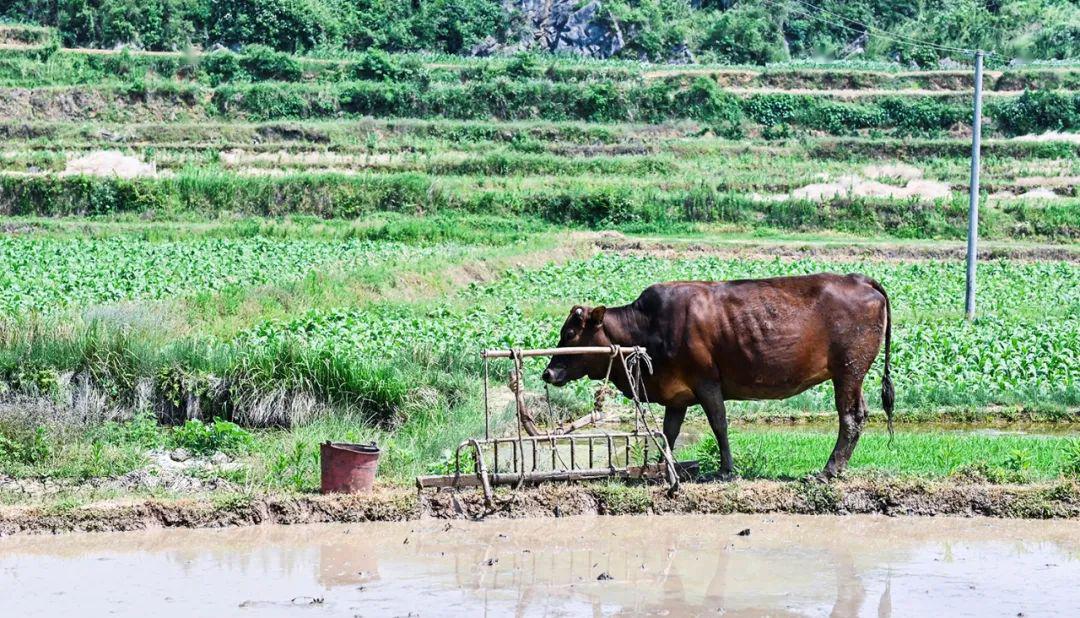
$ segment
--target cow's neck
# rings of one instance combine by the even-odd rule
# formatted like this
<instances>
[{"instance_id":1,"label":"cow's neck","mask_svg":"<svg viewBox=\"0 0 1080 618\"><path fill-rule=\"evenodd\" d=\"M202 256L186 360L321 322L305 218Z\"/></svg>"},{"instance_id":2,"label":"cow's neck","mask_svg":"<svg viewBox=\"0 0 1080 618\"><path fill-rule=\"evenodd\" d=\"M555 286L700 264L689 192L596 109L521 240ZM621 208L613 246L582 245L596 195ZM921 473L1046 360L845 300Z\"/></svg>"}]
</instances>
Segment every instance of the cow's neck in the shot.
<instances>
[{"instance_id":1,"label":"cow's neck","mask_svg":"<svg viewBox=\"0 0 1080 618\"><path fill-rule=\"evenodd\" d=\"M611 344L627 347L636 345L645 346L647 342L646 336L648 324L648 318L632 305L625 306L610 308L605 313L603 324L605 333ZM613 384L627 397L632 397L626 372L617 364L612 367L610 378Z\"/></svg>"},{"instance_id":2,"label":"cow's neck","mask_svg":"<svg viewBox=\"0 0 1080 618\"><path fill-rule=\"evenodd\" d=\"M608 309L605 314L603 324L605 333L612 344L621 346L646 345L646 331L648 324L648 318L632 305L627 305Z\"/></svg>"}]
</instances>

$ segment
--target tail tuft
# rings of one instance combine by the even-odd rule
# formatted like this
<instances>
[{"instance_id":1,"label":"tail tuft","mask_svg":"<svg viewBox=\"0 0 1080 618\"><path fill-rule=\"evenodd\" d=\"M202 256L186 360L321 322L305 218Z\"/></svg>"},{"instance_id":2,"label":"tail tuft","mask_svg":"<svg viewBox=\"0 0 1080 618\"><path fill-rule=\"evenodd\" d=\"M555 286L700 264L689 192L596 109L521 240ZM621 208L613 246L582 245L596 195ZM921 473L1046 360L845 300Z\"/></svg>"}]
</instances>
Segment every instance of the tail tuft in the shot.
<instances>
[{"instance_id":1,"label":"tail tuft","mask_svg":"<svg viewBox=\"0 0 1080 618\"><path fill-rule=\"evenodd\" d=\"M888 296L883 287L876 281L870 279L870 285L885 298L886 320L884 342L884 364L881 395L882 403L887 419L887 423L891 446L894 434L893 423L893 415L895 399L895 394L891 376L891 328L892 324L891 315L891 308Z\"/></svg>"},{"instance_id":2,"label":"tail tuft","mask_svg":"<svg viewBox=\"0 0 1080 618\"><path fill-rule=\"evenodd\" d=\"M893 415L895 399L895 392L887 364L886 368L882 381L881 399L884 410L886 414L888 430L891 444L894 430L893 425Z\"/></svg>"}]
</instances>

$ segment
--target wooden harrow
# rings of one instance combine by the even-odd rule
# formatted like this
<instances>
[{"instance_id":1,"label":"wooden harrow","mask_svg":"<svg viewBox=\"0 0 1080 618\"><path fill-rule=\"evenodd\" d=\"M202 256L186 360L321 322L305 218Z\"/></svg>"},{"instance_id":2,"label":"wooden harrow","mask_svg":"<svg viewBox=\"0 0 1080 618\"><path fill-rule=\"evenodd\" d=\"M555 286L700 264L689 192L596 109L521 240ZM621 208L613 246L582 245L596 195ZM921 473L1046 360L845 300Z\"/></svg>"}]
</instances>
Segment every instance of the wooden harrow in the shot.
<instances>
[{"instance_id":1,"label":"wooden harrow","mask_svg":"<svg viewBox=\"0 0 1080 618\"><path fill-rule=\"evenodd\" d=\"M665 480L672 492L679 486L678 469L693 464L676 464L664 434L650 427L641 375L642 366L651 372L651 362L643 347L575 347L521 350L489 350L482 353L484 368L485 433L484 439L469 439L459 444L454 454L454 474L421 476L416 479L418 488L481 487L490 505L493 486L510 485L517 487L551 481L571 481L610 478L628 478ZM523 384L523 359L529 357L604 354L609 356L607 376L597 392L596 404L590 414L544 433L526 405ZM581 428L605 420L601 408L604 390L610 382L611 369L617 362L629 377L635 410L635 428L632 432L610 431L577 432ZM492 437L489 395L489 359L508 358L512 360L509 385L514 395L517 425L516 436ZM650 455L659 460L649 464Z\"/></svg>"}]
</instances>

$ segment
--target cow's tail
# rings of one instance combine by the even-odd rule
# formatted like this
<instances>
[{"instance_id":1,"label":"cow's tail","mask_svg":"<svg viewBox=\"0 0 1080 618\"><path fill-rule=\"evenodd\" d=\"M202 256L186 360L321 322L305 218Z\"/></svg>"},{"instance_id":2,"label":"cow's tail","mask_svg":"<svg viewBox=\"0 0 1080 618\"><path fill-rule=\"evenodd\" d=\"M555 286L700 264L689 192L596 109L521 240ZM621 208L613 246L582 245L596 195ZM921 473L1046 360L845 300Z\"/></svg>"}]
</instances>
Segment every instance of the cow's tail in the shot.
<instances>
[{"instance_id":1,"label":"cow's tail","mask_svg":"<svg viewBox=\"0 0 1080 618\"><path fill-rule=\"evenodd\" d=\"M891 366L890 362L891 350L891 309L888 295L882 286L876 281L872 279L868 283L885 298L886 306L886 320L884 344L884 366L881 393L882 404L886 414L888 430L891 444L893 436L893 415L895 399L895 394L891 376Z\"/></svg>"}]
</instances>

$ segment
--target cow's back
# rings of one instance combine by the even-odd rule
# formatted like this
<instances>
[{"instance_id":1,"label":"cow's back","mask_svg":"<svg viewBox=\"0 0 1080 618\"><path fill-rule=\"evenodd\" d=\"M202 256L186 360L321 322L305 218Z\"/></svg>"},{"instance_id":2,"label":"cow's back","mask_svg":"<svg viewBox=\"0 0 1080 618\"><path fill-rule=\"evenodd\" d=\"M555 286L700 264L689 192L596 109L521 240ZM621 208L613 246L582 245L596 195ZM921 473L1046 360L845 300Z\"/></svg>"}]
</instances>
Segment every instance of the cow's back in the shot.
<instances>
[{"instance_id":1,"label":"cow's back","mask_svg":"<svg viewBox=\"0 0 1080 618\"><path fill-rule=\"evenodd\" d=\"M849 345L848 338L867 329L867 312L883 316L885 300L859 275L816 274L803 276L719 282L680 281L657 284L645 290L633 304L650 318L646 345L658 366L658 380L683 383L681 389L694 387L689 383L702 379L720 379L729 399L764 399L785 397L832 377L838 361L838 352ZM867 334L879 337L884 323L878 323L881 328ZM667 390L680 390L668 384Z\"/></svg>"}]
</instances>

